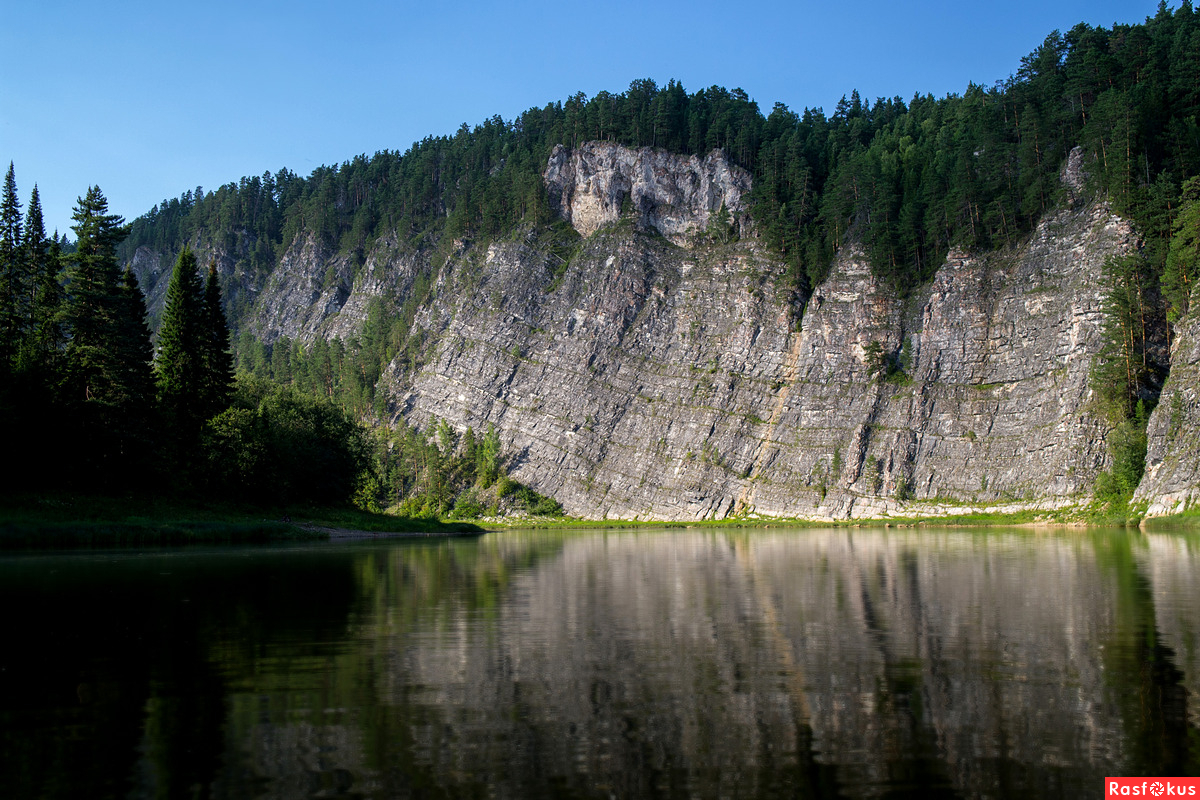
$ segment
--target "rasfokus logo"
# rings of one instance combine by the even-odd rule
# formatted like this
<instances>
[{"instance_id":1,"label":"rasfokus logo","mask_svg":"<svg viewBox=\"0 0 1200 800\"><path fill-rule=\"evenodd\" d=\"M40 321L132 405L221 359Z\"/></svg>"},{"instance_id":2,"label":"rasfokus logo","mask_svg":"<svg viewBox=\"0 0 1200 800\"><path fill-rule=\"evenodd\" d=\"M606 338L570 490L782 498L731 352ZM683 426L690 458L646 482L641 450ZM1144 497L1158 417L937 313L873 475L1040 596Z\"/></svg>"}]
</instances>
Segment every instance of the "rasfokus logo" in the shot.
<instances>
[{"instance_id":1,"label":"rasfokus logo","mask_svg":"<svg viewBox=\"0 0 1200 800\"><path fill-rule=\"evenodd\" d=\"M1107 777L1105 781L1105 798L1124 797L1144 797L1155 798L1178 797L1200 797L1200 778L1156 777Z\"/></svg>"}]
</instances>

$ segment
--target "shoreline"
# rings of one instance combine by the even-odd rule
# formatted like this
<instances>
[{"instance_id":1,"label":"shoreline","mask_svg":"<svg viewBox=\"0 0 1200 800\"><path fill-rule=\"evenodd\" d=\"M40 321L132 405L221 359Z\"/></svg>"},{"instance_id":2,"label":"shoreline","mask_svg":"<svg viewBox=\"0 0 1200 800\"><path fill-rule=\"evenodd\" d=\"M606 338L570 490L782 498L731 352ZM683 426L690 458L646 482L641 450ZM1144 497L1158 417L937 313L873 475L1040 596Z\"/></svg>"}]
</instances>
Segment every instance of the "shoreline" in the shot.
<instances>
[{"instance_id":1,"label":"shoreline","mask_svg":"<svg viewBox=\"0 0 1200 800\"><path fill-rule=\"evenodd\" d=\"M349 541L375 539L397 539L456 538L480 537L489 531L483 529L471 530L422 531L373 531L320 525L312 523L292 523L297 527L315 533L320 533L327 536L329 541Z\"/></svg>"}]
</instances>

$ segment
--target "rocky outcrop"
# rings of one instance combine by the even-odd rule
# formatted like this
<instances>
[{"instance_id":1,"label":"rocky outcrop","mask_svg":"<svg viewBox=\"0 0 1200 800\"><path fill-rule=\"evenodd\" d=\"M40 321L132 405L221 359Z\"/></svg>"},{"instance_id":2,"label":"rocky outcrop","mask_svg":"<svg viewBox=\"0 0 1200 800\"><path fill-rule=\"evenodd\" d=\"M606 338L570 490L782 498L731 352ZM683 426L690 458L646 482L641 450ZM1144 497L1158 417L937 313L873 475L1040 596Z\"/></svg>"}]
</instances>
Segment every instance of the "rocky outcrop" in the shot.
<instances>
[{"instance_id":1,"label":"rocky outcrop","mask_svg":"<svg viewBox=\"0 0 1200 800\"><path fill-rule=\"evenodd\" d=\"M389 236L377 240L359 263L353 255L333 252L313 235L298 236L269 273L261 274L250 263L251 244L238 237L236 246L230 250L199 238L189 243L202 267L215 262L221 279L227 311L240 329L250 332L269 345L282 336L308 343L316 338L350 338L359 335L373 301L389 302L409 294L416 274L426 266L425 260ZM129 266L139 278L152 319L161 315L175 256L143 247L137 249Z\"/></svg>"},{"instance_id":2,"label":"rocky outcrop","mask_svg":"<svg viewBox=\"0 0 1200 800\"><path fill-rule=\"evenodd\" d=\"M268 344L283 336L308 342L317 337L348 339L358 335L366 319L371 300L402 297L408 293L421 262L414 254L398 246L394 238L386 237L375 242L360 268L349 254L332 253L312 235L297 240L284 254L269 278L249 322L249 328Z\"/></svg>"},{"instance_id":3,"label":"rocky outcrop","mask_svg":"<svg viewBox=\"0 0 1200 800\"><path fill-rule=\"evenodd\" d=\"M264 281L267 276L252 266L252 253L255 241L248 232L242 231L229 242L215 242L199 236L193 238L186 244L195 254L202 278L210 265L215 265L219 274L226 308L236 315L240 310L251 308L262 294ZM178 253L158 251L143 245L136 250L128 265L135 275L145 296L149 315L152 320L160 318L165 306L166 293Z\"/></svg>"},{"instance_id":4,"label":"rocky outcrop","mask_svg":"<svg viewBox=\"0 0 1200 800\"><path fill-rule=\"evenodd\" d=\"M1200 316L1194 313L1177 328L1171 352L1171 370L1147 428L1146 472L1134 496L1134 502L1146 504L1146 516L1159 516L1181 512L1200 503Z\"/></svg>"},{"instance_id":5,"label":"rocky outcrop","mask_svg":"<svg viewBox=\"0 0 1200 800\"><path fill-rule=\"evenodd\" d=\"M750 192L751 178L745 170L731 164L721 150L714 150L704 158L672 154L664 150L647 147L632 150L611 142L589 142L573 150L560 145L552 151L544 176L551 206L583 236L590 236L602 226L617 222L627 199L642 225L655 229L676 244L685 245L707 228L712 217L724 205L735 225L744 231L749 228L743 198Z\"/></svg>"}]
</instances>

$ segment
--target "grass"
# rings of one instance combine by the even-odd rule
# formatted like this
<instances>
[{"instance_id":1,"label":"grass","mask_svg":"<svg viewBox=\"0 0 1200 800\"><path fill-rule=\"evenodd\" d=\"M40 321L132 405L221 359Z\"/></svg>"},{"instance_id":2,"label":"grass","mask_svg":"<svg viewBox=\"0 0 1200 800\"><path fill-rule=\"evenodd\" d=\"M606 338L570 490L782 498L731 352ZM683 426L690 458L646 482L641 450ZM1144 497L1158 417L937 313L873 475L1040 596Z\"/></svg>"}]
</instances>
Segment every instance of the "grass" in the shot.
<instances>
[{"instance_id":1,"label":"grass","mask_svg":"<svg viewBox=\"0 0 1200 800\"><path fill-rule=\"evenodd\" d=\"M1164 531L1195 531L1200 532L1200 508L1190 508L1181 513L1160 517L1148 518L1142 521L1147 530Z\"/></svg>"},{"instance_id":2,"label":"grass","mask_svg":"<svg viewBox=\"0 0 1200 800\"><path fill-rule=\"evenodd\" d=\"M144 495L96 496L77 494L32 494L0 497L0 549L178 545L201 543L237 544L329 539L329 533L304 526L308 525L378 532L454 533L483 530L470 524L409 519L365 512L355 509L309 507L284 509L184 501Z\"/></svg>"}]
</instances>

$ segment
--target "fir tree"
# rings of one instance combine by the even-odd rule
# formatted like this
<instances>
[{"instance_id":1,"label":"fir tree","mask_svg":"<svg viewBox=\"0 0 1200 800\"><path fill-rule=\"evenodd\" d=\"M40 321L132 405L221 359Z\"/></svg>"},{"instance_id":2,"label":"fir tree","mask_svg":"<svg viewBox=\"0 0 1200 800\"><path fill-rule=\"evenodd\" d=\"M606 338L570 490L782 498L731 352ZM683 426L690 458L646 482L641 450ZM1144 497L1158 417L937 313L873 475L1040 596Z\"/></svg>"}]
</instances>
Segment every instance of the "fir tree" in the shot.
<instances>
[{"instance_id":1,"label":"fir tree","mask_svg":"<svg viewBox=\"0 0 1200 800\"><path fill-rule=\"evenodd\" d=\"M121 372L122 406L120 443L122 455L128 466L138 466L146 464L151 452L153 441L152 431L158 426L151 425L154 415L155 389L152 370L153 351L150 330L146 322L146 308L144 296L132 271L126 267L117 295L117 322L115 347Z\"/></svg>"},{"instance_id":2,"label":"fir tree","mask_svg":"<svg viewBox=\"0 0 1200 800\"><path fill-rule=\"evenodd\" d=\"M25 222L24 249L29 281L28 289L29 297L25 336L20 357L23 369L49 371L63 343L61 314L64 295L58 279L60 255L57 239L52 240L46 237L38 189L35 184L30 197Z\"/></svg>"},{"instance_id":3,"label":"fir tree","mask_svg":"<svg viewBox=\"0 0 1200 800\"><path fill-rule=\"evenodd\" d=\"M117 316L117 294L120 276L115 251L116 246L128 231L119 215L108 214L107 200L98 187L91 187L84 198L80 198L73 216L77 238L75 251L70 258L67 317L70 339L66 350L68 403L108 403L120 394L119 363L113 346Z\"/></svg>"}]
</instances>

